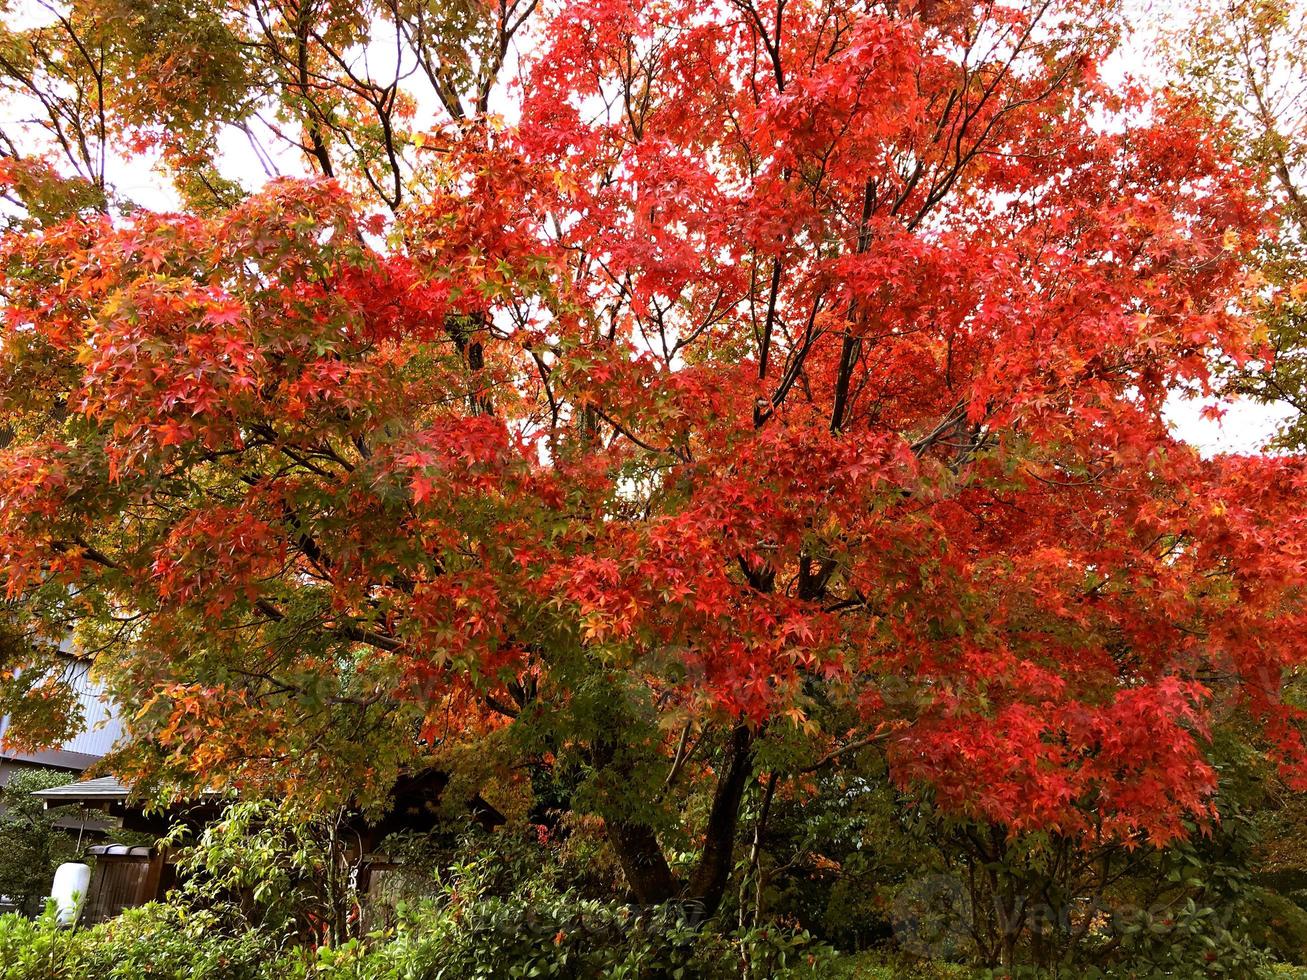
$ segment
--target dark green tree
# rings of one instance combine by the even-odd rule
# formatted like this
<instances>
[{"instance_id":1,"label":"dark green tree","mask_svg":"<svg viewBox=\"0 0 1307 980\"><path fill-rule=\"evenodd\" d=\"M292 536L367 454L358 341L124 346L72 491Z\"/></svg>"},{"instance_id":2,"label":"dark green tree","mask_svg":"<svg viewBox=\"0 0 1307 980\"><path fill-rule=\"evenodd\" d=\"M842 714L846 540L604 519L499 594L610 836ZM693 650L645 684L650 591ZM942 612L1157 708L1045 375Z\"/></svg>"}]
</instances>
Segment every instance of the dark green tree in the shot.
<instances>
[{"instance_id":1,"label":"dark green tree","mask_svg":"<svg viewBox=\"0 0 1307 980\"><path fill-rule=\"evenodd\" d=\"M45 808L43 802L30 794L36 791L66 784L72 780L69 774L38 769L18 771L11 777L0 796L0 894L7 896L20 911L30 914L39 913L42 900L49 892L54 872L58 865L75 858L78 846L75 837L57 827L59 820L76 812L74 807Z\"/></svg>"}]
</instances>

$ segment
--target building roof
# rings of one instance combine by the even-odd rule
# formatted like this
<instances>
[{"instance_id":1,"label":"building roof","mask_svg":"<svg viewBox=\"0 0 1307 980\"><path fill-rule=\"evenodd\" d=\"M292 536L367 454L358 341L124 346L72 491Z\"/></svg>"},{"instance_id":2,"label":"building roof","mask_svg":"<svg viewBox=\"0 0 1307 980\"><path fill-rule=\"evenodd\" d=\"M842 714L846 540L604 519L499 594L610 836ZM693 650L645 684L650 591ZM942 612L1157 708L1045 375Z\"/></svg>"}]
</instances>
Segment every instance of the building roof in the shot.
<instances>
[{"instance_id":1,"label":"building roof","mask_svg":"<svg viewBox=\"0 0 1307 980\"><path fill-rule=\"evenodd\" d=\"M62 805L80 802L125 802L130 794L130 788L113 776L104 776L97 778L84 780L33 792L32 796L46 801L48 805ZM210 800L221 795L217 790L205 789L198 796Z\"/></svg>"},{"instance_id":2,"label":"building roof","mask_svg":"<svg viewBox=\"0 0 1307 980\"><path fill-rule=\"evenodd\" d=\"M0 717L0 759L79 771L87 769L110 751L124 735L124 726L102 683L92 677L90 661L78 657L68 641L61 645L61 667L55 668L77 696L81 723L74 735L60 745L39 752L20 752L4 746L4 735L10 724L9 716Z\"/></svg>"},{"instance_id":3,"label":"building roof","mask_svg":"<svg viewBox=\"0 0 1307 980\"><path fill-rule=\"evenodd\" d=\"M83 771L101 759L103 754L92 754L56 749L33 752L21 752L0 747L0 760L78 771Z\"/></svg>"},{"instance_id":4,"label":"building roof","mask_svg":"<svg viewBox=\"0 0 1307 980\"><path fill-rule=\"evenodd\" d=\"M122 801L127 799L129 791L127 787L112 775L36 791L30 794L51 804L62 804L86 801Z\"/></svg>"}]
</instances>

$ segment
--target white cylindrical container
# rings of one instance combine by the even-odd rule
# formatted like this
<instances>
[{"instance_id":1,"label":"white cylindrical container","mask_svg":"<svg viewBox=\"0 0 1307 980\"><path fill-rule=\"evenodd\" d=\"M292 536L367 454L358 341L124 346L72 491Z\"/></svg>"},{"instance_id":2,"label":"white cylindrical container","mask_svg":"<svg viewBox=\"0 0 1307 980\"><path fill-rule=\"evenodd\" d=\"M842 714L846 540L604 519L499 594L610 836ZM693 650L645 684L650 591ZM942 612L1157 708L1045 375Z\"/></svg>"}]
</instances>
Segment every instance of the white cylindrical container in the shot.
<instances>
[{"instance_id":1,"label":"white cylindrical container","mask_svg":"<svg viewBox=\"0 0 1307 980\"><path fill-rule=\"evenodd\" d=\"M59 925L67 927L75 924L79 915L86 896L91 874L90 866L82 863L71 862L62 864L56 869L52 885L51 896L55 904L55 916Z\"/></svg>"}]
</instances>

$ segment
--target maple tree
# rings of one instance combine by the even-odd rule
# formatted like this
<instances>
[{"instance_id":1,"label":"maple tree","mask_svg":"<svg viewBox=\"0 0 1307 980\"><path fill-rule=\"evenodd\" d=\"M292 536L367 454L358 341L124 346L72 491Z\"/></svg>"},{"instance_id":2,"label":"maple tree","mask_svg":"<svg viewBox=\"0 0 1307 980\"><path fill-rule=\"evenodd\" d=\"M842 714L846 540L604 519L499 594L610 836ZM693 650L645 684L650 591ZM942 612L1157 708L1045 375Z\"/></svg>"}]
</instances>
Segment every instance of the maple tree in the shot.
<instances>
[{"instance_id":1,"label":"maple tree","mask_svg":"<svg viewBox=\"0 0 1307 980\"><path fill-rule=\"evenodd\" d=\"M1291 409L1275 440L1283 448L1300 451L1307 445L1307 191L1307 26L1307 8L1298 0L1241 0L1225 3L1197 3L1186 21L1164 40L1180 84L1220 123L1238 156L1260 176L1264 194L1279 206L1276 233L1264 237L1256 256L1260 299L1257 363L1233 366L1228 372L1230 390Z\"/></svg>"},{"instance_id":2,"label":"maple tree","mask_svg":"<svg viewBox=\"0 0 1307 980\"><path fill-rule=\"evenodd\" d=\"M742 801L878 745L898 786L1010 831L1044 830L1092 841L1167 843L1214 815L1207 741L1213 711L1240 710L1290 777L1302 771L1301 713L1283 687L1302 660L1305 468L1297 455L1204 458L1169 432L1162 405L1176 389L1208 390L1217 362L1251 356L1249 257L1272 222L1250 174L1196 103L1099 78L1123 24L1103 0L852 2L848 0L596 0L590 3L270 4L259 1L186 13L166 32L131 4L79 4L35 39L13 28L6 44L65 53L0 67L15 93L35 86L51 120L73 113L90 153L60 134L44 159L11 137L2 175L15 208L0 254L6 326L0 356L0 537L11 616L8 663L37 662L72 628L127 711L134 738L117 763L144 784L227 786L318 801L385 793L400 767L429 763L499 807L528 810L555 789L570 809L602 817L635 899L716 909L730 878ZM247 192L222 172L219 133L265 126L313 172ZM186 203L177 214L132 209L96 166L107 143L119 154L154 152ZM3 708L24 707L34 740L59 733L56 681L29 669L10 682ZM97 78L90 117L73 67Z\"/></svg>"}]
</instances>

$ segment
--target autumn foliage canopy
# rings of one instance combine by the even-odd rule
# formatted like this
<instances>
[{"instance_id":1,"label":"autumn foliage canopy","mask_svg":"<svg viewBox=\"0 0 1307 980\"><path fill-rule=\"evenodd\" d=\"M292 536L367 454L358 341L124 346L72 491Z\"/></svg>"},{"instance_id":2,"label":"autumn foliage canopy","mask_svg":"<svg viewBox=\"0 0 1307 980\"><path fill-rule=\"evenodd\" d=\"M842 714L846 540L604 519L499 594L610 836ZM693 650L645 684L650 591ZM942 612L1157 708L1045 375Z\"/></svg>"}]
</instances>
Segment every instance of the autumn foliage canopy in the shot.
<instances>
[{"instance_id":1,"label":"autumn foliage canopy","mask_svg":"<svg viewBox=\"0 0 1307 980\"><path fill-rule=\"evenodd\" d=\"M400 768L433 764L502 807L566 764L586 773L569 805L603 817L638 896L721 898L742 793L769 772L796 778L863 746L883 751L894 783L952 813L1094 840L1167 842L1211 817L1210 725L1235 713L1290 777L1305 772L1300 713L1281 692L1304 656L1307 469L1299 456L1202 456L1170 432L1162 408L1175 391L1204 392L1216 365L1257 357L1245 260L1271 220L1217 129L1185 100L1101 75L1123 25L1106 1L595 0L582 3L454 3L433 23L400 4L254 0L208 16L210 63L170 75L110 28L145 14L78 10L116 64L95 138L173 174L183 205L173 214L123 207L105 177L57 154L0 160L13 218L1 244L0 550L13 623L6 667L45 656L72 630L126 708L135 740L119 762L144 785L217 785L310 798L384 793ZM221 173L212 133L270 112L303 168L247 194ZM58 735L59 686L26 670L4 697L37 740ZM348 52L396 42L414 69L390 87L362 74ZM679 838L700 852L693 869L670 868L658 845Z\"/></svg>"}]
</instances>

